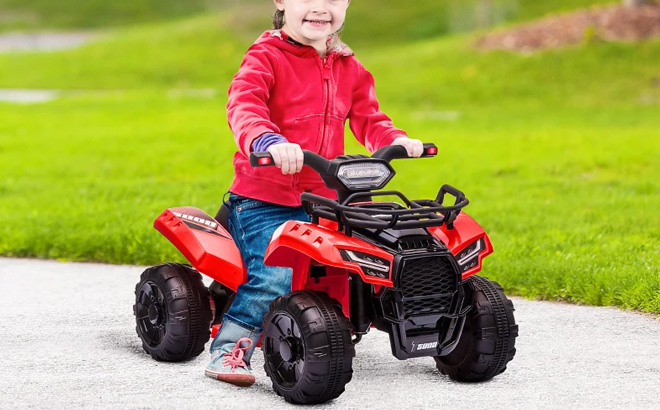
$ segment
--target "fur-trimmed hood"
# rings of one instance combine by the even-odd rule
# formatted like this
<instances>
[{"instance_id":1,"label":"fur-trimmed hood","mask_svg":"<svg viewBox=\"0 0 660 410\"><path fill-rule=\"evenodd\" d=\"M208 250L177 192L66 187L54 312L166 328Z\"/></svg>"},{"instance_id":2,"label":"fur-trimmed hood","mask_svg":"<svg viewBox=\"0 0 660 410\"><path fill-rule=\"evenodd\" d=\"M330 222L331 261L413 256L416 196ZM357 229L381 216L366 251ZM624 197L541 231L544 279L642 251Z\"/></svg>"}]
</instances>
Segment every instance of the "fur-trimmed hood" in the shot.
<instances>
[{"instance_id":1,"label":"fur-trimmed hood","mask_svg":"<svg viewBox=\"0 0 660 410\"><path fill-rule=\"evenodd\" d=\"M317 52L313 47L299 43L291 38L282 30L270 30L263 33L254 44L267 43L279 48L290 52L296 55L300 55L312 52ZM328 50L327 56L333 53L337 53L341 56L351 56L355 54L347 45L339 40L337 40L332 48ZM333 42L333 38L331 36L327 42L329 46Z\"/></svg>"}]
</instances>

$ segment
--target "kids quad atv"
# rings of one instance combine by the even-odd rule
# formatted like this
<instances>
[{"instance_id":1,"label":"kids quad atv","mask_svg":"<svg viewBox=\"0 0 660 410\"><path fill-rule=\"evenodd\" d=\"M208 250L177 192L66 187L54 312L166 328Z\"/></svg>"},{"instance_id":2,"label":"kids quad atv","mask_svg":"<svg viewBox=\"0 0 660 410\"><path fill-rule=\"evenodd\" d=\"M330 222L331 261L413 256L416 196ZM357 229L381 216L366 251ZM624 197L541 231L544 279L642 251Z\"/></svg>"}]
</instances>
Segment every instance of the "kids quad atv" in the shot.
<instances>
[{"instance_id":1,"label":"kids quad atv","mask_svg":"<svg viewBox=\"0 0 660 410\"><path fill-rule=\"evenodd\" d=\"M399 359L432 356L439 370L454 380L469 382L485 381L504 371L514 355L518 327L515 322L513 305L497 283L473 274L481 270L482 260L493 251L485 230L461 210L469 202L462 192L445 184L434 200L410 200L398 191L379 191L395 176L390 160L408 157L403 146L387 146L369 157L361 155L343 156L330 160L304 150L304 164L318 172L327 186L337 191L338 201L303 192L301 199L312 223L291 220L281 225L272 237L264 259L268 265L293 267L291 292L275 299L264 319L261 343L267 375L271 378L274 390L290 403L322 403L339 396L351 378L354 346L373 327L389 334L392 354ZM226 226L226 209L223 205L215 219L195 207L167 208L153 225L180 250L192 266L168 262L145 270L136 287L134 313L144 350L157 360L182 361L201 354L212 330L215 334L238 286L247 280L246 268ZM269 153L253 153L250 158L253 166L274 165ZM438 154L434 144L424 144L424 157ZM215 280L207 290L200 273ZM453 204L444 204L447 196L454 198Z\"/></svg>"}]
</instances>

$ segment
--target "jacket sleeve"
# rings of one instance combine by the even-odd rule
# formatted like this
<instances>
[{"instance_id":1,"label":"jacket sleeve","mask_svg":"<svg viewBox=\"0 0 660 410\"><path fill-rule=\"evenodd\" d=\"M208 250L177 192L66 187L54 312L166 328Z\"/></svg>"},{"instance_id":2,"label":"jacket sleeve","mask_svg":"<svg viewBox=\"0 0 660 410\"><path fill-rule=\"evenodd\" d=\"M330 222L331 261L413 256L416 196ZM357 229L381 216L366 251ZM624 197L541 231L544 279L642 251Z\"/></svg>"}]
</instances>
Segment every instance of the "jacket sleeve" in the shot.
<instances>
[{"instance_id":1,"label":"jacket sleeve","mask_svg":"<svg viewBox=\"0 0 660 410\"><path fill-rule=\"evenodd\" d=\"M227 115L229 126L234 135L235 141L239 149L244 155L249 156L252 144L258 137L265 133L280 133L279 129L270 119L270 111L268 105L269 95L274 82L275 60L269 58L270 51L264 47L253 46L246 53L238 72L234 77L228 92Z\"/></svg>"},{"instance_id":2,"label":"jacket sleeve","mask_svg":"<svg viewBox=\"0 0 660 410\"><path fill-rule=\"evenodd\" d=\"M389 145L398 137L407 137L407 134L394 126L390 118L380 110L375 91L374 79L371 73L364 68L363 65L356 60L357 64L358 76L354 88L352 105L348 115L350 128L358 141L367 148L368 152L373 152L385 146Z\"/></svg>"}]
</instances>

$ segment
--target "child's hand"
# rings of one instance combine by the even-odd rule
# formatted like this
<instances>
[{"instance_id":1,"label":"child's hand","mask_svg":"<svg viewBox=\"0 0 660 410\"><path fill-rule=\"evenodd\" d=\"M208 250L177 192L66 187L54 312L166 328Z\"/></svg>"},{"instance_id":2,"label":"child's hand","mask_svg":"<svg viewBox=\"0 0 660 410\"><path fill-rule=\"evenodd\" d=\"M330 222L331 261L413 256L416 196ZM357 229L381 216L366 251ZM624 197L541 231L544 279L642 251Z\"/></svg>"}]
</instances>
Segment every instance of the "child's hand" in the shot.
<instances>
[{"instance_id":1,"label":"child's hand","mask_svg":"<svg viewBox=\"0 0 660 410\"><path fill-rule=\"evenodd\" d=\"M406 150L409 157L420 157L423 153L424 149L423 144L420 140L415 139L411 139L407 137L398 137L393 141L391 145L399 145L403 146Z\"/></svg>"},{"instance_id":2,"label":"child's hand","mask_svg":"<svg viewBox=\"0 0 660 410\"><path fill-rule=\"evenodd\" d=\"M280 143L274 144L267 148L267 151L270 152L277 167L281 168L282 174L294 174L299 172L302 170L304 157L301 147L296 143Z\"/></svg>"}]
</instances>

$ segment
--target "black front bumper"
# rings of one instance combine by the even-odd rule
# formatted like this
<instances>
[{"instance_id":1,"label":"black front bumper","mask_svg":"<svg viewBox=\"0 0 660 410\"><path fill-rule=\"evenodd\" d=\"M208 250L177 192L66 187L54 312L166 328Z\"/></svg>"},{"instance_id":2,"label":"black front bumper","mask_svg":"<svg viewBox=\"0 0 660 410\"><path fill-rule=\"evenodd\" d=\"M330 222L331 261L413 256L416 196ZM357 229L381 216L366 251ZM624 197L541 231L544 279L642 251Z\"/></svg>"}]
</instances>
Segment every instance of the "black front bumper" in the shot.
<instances>
[{"instance_id":1,"label":"black front bumper","mask_svg":"<svg viewBox=\"0 0 660 410\"><path fill-rule=\"evenodd\" d=\"M446 251L438 254L402 255L396 257L394 265L395 279L393 288L382 288L374 297L374 308L377 319L373 322L377 328L387 332L390 336L392 354L399 359L429 356L443 356L449 354L455 347L461 335L467 314L471 309L471 290L461 282L459 270L452 255Z\"/></svg>"}]
</instances>

